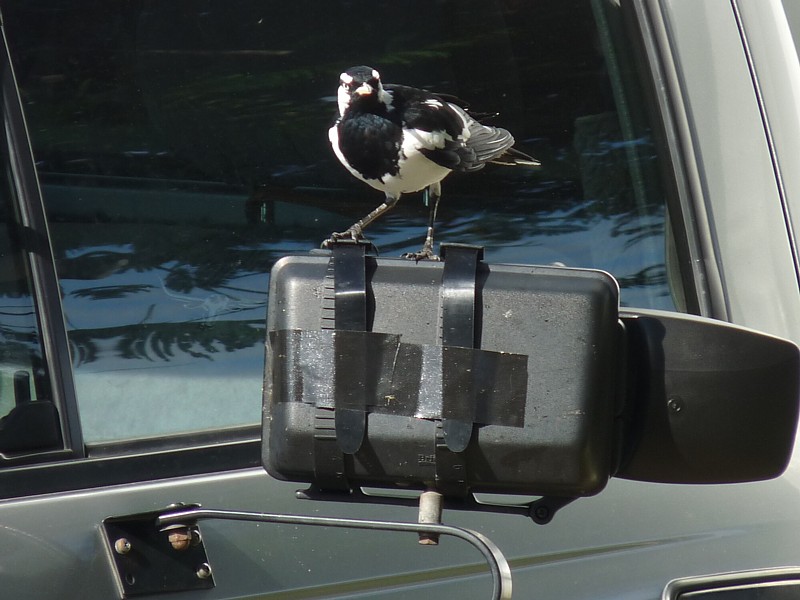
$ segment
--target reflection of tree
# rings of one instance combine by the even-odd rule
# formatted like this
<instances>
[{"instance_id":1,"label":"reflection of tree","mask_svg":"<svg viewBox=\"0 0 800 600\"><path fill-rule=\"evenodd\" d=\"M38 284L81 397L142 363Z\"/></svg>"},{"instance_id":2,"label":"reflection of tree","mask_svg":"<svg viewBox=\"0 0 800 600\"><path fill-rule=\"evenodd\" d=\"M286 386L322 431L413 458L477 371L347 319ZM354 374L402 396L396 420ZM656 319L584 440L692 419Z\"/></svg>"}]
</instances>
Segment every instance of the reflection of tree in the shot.
<instances>
[{"instance_id":1,"label":"reflection of tree","mask_svg":"<svg viewBox=\"0 0 800 600\"><path fill-rule=\"evenodd\" d=\"M71 331L69 338L74 362L77 366L99 360L105 342L111 341L114 355L124 359L139 359L153 362L162 361L169 362L183 355L210 360L219 352L230 352L247 348L264 342L264 322L233 321L215 322L213 328L200 323L164 323L96 329L84 329Z\"/></svg>"},{"instance_id":2,"label":"reflection of tree","mask_svg":"<svg viewBox=\"0 0 800 600\"><path fill-rule=\"evenodd\" d=\"M667 277L664 265L652 265L643 268L632 275L617 278L621 288L646 287L652 289L656 289L661 288L663 291L662 295L668 295L667 282Z\"/></svg>"},{"instance_id":3,"label":"reflection of tree","mask_svg":"<svg viewBox=\"0 0 800 600\"><path fill-rule=\"evenodd\" d=\"M38 332L33 325L21 327L5 324L1 324L0 329L0 364L5 366L12 365L27 365L38 363L42 357Z\"/></svg>"},{"instance_id":4,"label":"reflection of tree","mask_svg":"<svg viewBox=\"0 0 800 600\"><path fill-rule=\"evenodd\" d=\"M150 290L154 286L146 285L127 284L129 285L120 285L100 286L80 289L69 292L72 296L95 300L121 299L138 293Z\"/></svg>"},{"instance_id":5,"label":"reflection of tree","mask_svg":"<svg viewBox=\"0 0 800 600\"><path fill-rule=\"evenodd\" d=\"M274 262L276 250L265 247L263 229L223 224L214 226L191 223L158 223L158 215L148 215L149 222L79 223L72 225L57 223L52 226L59 277L80 280L102 280L114 275L160 271L165 285L177 293L187 293L196 288L211 291L230 284L240 277L263 272L265 266ZM95 285L79 293L98 297L103 294L124 295L146 291L153 287L147 284ZM117 247L121 250L91 250L102 247ZM75 249L83 250L79 255Z\"/></svg>"},{"instance_id":6,"label":"reflection of tree","mask_svg":"<svg viewBox=\"0 0 800 600\"><path fill-rule=\"evenodd\" d=\"M87 302L106 301L102 308L106 317L119 325L105 328L76 328L67 315L73 360L79 365L99 361L107 351L120 358L170 361L180 354L211 360L215 353L236 351L263 342L264 321L252 321L252 310L265 306L268 267L277 259L276 250L266 249L256 233L246 228L213 227L195 224L87 223L72 225L57 223L52 227L59 277L91 283L71 291L68 296ZM157 304L177 302L200 311L195 320L173 323L155 323L151 321ZM118 315L108 314L110 302L116 302ZM237 279L248 278L248 287L237 286ZM143 278L153 280L153 285L129 280ZM260 282L259 289L250 289L254 282ZM253 274L260 274L254 281Z\"/></svg>"}]
</instances>

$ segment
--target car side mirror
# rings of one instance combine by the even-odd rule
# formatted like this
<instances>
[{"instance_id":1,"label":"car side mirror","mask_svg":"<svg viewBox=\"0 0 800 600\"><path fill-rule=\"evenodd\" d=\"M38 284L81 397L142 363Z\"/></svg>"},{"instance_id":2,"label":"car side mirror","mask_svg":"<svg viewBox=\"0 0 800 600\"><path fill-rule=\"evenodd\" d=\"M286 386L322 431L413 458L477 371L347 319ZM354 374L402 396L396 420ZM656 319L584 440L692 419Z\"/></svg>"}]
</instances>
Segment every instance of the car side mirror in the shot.
<instances>
[{"instance_id":1,"label":"car side mirror","mask_svg":"<svg viewBox=\"0 0 800 600\"><path fill-rule=\"evenodd\" d=\"M661 311L618 310L618 284L609 274L598 271L518 265L491 265L481 260L480 248L457 246L446 247L444 264L374 258L357 245L334 248L333 253L283 258L274 266L271 279L265 380L263 465L275 478L310 482L318 489L350 492L363 486L432 489L449 496L465 497L476 491L572 498L600 493L611 476L668 483L715 483L759 480L778 476L787 465L793 448L800 393L800 353L794 343L719 321Z\"/></svg>"}]
</instances>

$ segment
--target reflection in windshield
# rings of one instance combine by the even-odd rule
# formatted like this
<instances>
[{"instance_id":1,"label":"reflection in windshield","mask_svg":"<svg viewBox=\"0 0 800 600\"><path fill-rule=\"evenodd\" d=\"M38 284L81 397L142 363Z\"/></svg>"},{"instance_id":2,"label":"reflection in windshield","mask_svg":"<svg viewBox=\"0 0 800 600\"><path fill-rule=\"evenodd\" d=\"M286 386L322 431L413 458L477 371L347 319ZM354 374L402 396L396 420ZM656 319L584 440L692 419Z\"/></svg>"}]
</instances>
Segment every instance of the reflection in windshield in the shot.
<instances>
[{"instance_id":1,"label":"reflection in windshield","mask_svg":"<svg viewBox=\"0 0 800 600\"><path fill-rule=\"evenodd\" d=\"M356 63L378 67L386 82L401 82L468 99L473 111L498 110L489 123L514 131L518 148L543 162L538 170L490 166L475 175L447 177L438 216L437 241L481 244L491 262L555 264L608 270L620 281L624 305L674 309L664 266L665 203L659 179L658 155L618 3L601 1L491 2L473 0L426 2L419 0L292 3L148 1L126 4L49 0L9 4L4 14L19 77L56 252L86 438L94 441L257 422L260 418L260 394L269 268L283 255L314 249L334 231L341 231L382 201L381 194L350 177L328 146L327 131L335 117L339 72ZM410 194L366 232L384 257L415 251L422 245L428 213L419 196Z\"/></svg>"}]
</instances>

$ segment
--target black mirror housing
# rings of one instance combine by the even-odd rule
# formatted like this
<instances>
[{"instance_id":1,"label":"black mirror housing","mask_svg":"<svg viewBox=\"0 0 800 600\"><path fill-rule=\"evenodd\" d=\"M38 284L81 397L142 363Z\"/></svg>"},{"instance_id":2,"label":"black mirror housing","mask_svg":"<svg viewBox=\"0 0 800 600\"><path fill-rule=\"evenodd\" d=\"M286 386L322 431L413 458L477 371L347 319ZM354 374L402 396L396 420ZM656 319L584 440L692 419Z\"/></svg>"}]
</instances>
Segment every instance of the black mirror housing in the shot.
<instances>
[{"instance_id":1,"label":"black mirror housing","mask_svg":"<svg viewBox=\"0 0 800 600\"><path fill-rule=\"evenodd\" d=\"M798 347L792 342L719 321L659 311L624 311L621 316L626 328L628 345L628 375L632 397L628 403L631 418L626 435L626 456L617 476L639 480L673 483L727 483L767 479L780 475L791 457L797 423L800 388Z\"/></svg>"},{"instance_id":2,"label":"black mirror housing","mask_svg":"<svg viewBox=\"0 0 800 600\"><path fill-rule=\"evenodd\" d=\"M618 287L612 277L598 271L486 264L457 250L448 252L444 264L355 256L351 273L334 253L332 268L345 271L338 277L345 290L337 295L328 275L329 259L321 256L291 257L275 264L271 285L265 411L264 463L275 477L312 482L326 489L348 489L359 486L431 487L454 497L473 491L504 492L582 496L597 493L606 485L616 452L609 431L617 414L618 356L623 335L618 318ZM327 310L338 302L346 308Z\"/></svg>"}]
</instances>

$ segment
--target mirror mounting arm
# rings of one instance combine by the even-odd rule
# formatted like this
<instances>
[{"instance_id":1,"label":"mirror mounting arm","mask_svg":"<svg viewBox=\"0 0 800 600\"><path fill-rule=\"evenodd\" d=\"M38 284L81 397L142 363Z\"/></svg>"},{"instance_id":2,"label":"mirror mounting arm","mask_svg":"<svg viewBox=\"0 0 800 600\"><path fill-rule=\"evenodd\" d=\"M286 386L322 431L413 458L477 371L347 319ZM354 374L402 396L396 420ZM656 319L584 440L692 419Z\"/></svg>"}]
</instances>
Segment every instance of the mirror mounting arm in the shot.
<instances>
[{"instance_id":1,"label":"mirror mounting arm","mask_svg":"<svg viewBox=\"0 0 800 600\"><path fill-rule=\"evenodd\" d=\"M322 517L214 509L205 509L198 506L166 512L158 516L155 521L156 527L163 531L174 525L193 526L198 520L213 519L296 525L316 526L383 531L407 532L426 535L452 536L468 542L481 553L489 566L493 581L491 597L495 600L511 599L512 582L510 566L502 552L490 539L475 531L463 528L436 523L414 523L395 521L382 521L329 517Z\"/></svg>"},{"instance_id":2,"label":"mirror mounting arm","mask_svg":"<svg viewBox=\"0 0 800 600\"><path fill-rule=\"evenodd\" d=\"M559 510L578 499L577 497L543 496L530 502L517 503L491 502L480 499L471 493L464 497L443 496L443 508L450 510L458 510L474 512L478 511L502 514L513 514L530 517L534 522L540 525L548 524ZM313 500L331 502L360 503L402 506L412 506L417 504L420 498L416 495L405 495L391 494L395 490L369 492L356 488L348 492L325 490L313 485L296 492L296 498L303 500Z\"/></svg>"},{"instance_id":3,"label":"mirror mounting arm","mask_svg":"<svg viewBox=\"0 0 800 600\"><path fill-rule=\"evenodd\" d=\"M209 589L215 587L213 571L208 559L198 521L210 519L311 526L415 533L426 545L442 536L451 536L467 542L479 551L487 562L492 578L492 600L506 600L511 598L512 588L511 571L507 560L501 551L490 539L473 530L441 524L439 514L425 522L379 521L371 520L215 509L206 509L197 504L175 503L159 511L112 517L104 520L102 526L103 536L121 597L145 596L174 591Z\"/></svg>"}]
</instances>

